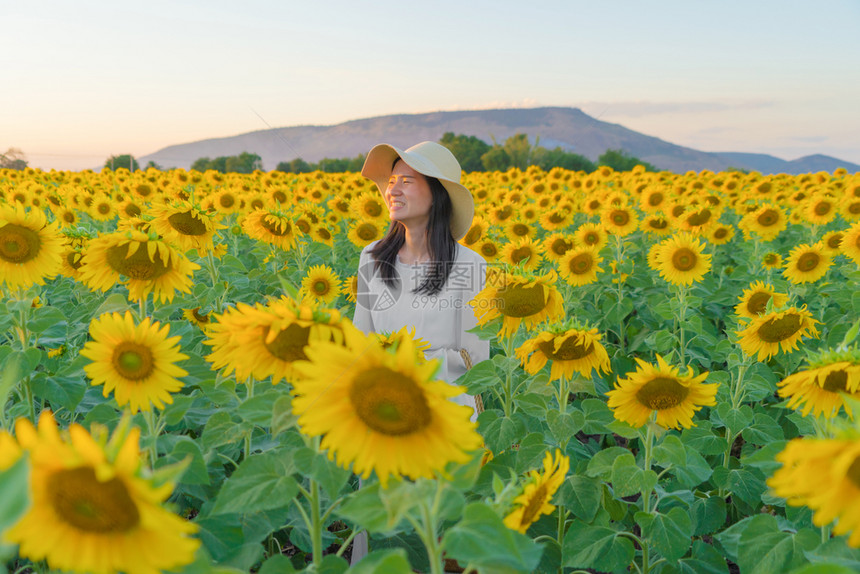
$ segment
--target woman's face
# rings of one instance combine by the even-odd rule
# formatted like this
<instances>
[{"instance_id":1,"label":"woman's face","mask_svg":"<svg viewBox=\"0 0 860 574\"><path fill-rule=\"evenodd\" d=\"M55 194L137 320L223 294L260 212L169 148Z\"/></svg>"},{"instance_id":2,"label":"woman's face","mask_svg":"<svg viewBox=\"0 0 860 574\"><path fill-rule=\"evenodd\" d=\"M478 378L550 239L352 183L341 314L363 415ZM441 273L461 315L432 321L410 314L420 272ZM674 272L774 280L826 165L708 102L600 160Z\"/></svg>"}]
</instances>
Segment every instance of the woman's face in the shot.
<instances>
[{"instance_id":1,"label":"woman's face","mask_svg":"<svg viewBox=\"0 0 860 574\"><path fill-rule=\"evenodd\" d=\"M384 196L389 209L389 216L392 221L400 221L405 224L426 224L429 218L430 209L432 204L432 193L427 179L402 161L397 161L393 168Z\"/></svg>"}]
</instances>

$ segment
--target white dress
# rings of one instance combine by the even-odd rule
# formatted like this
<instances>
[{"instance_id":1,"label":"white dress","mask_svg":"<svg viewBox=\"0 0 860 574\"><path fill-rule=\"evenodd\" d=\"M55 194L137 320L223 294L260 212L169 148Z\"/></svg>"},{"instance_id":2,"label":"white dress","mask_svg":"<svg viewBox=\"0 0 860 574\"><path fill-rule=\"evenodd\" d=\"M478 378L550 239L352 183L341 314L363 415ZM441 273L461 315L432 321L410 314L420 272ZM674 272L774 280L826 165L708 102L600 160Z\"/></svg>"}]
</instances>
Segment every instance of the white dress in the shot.
<instances>
[{"instance_id":1,"label":"white dress","mask_svg":"<svg viewBox=\"0 0 860 574\"><path fill-rule=\"evenodd\" d=\"M391 290L385 285L370 253L378 241L370 244L361 251L357 284L357 302L353 322L365 334L372 332L394 332L406 326L415 328L415 336L430 343L430 349L424 353L428 359L441 358L441 365L436 378L452 383L468 370L458 349L466 348L474 365L489 358L489 342L465 331L477 325L473 309L468 303L484 286L487 264L481 255L466 247L456 243L456 257L446 284L436 296L419 295L411 292L420 285L429 269L427 264L406 265L397 256L395 268L400 280L400 285ZM464 394L452 399L458 403L475 408L474 397Z\"/></svg>"}]
</instances>

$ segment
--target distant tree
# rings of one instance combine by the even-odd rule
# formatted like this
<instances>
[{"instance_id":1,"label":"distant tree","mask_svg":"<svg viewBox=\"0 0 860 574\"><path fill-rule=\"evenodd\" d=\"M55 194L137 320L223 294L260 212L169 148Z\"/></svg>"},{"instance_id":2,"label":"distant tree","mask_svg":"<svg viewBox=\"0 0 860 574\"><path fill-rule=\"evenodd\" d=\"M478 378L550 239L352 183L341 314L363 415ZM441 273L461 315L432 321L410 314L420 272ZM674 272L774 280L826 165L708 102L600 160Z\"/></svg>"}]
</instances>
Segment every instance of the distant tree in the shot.
<instances>
[{"instance_id":1,"label":"distant tree","mask_svg":"<svg viewBox=\"0 0 860 574\"><path fill-rule=\"evenodd\" d=\"M506 171L511 165L511 160L505 148L495 143L486 153L481 156L481 161L486 171Z\"/></svg>"},{"instance_id":2,"label":"distant tree","mask_svg":"<svg viewBox=\"0 0 860 574\"><path fill-rule=\"evenodd\" d=\"M11 146L6 152L0 155L0 169L23 170L29 165L22 150Z\"/></svg>"},{"instance_id":3,"label":"distant tree","mask_svg":"<svg viewBox=\"0 0 860 574\"><path fill-rule=\"evenodd\" d=\"M623 149L608 149L598 157L598 166L606 166L610 167L616 171L627 171L631 170L637 165L642 165L648 171L654 172L659 171L653 165L628 154Z\"/></svg>"},{"instance_id":4,"label":"distant tree","mask_svg":"<svg viewBox=\"0 0 860 574\"><path fill-rule=\"evenodd\" d=\"M227 156L226 161L225 172L230 173L236 173L249 174L258 169L262 169L262 160L259 155L247 152L243 152L237 156Z\"/></svg>"},{"instance_id":5,"label":"distant tree","mask_svg":"<svg viewBox=\"0 0 860 574\"><path fill-rule=\"evenodd\" d=\"M301 158L296 158L287 162L280 162L276 167L276 171L279 171L291 173L308 173L314 170L310 164Z\"/></svg>"},{"instance_id":6,"label":"distant tree","mask_svg":"<svg viewBox=\"0 0 860 574\"><path fill-rule=\"evenodd\" d=\"M533 164L538 166L545 171L549 170L556 167L574 171L584 171L588 173L594 172L597 168L596 164L586 157L582 155L565 151L560 147L555 147L552 151L542 147L538 147L534 150L532 160Z\"/></svg>"},{"instance_id":7,"label":"distant tree","mask_svg":"<svg viewBox=\"0 0 860 574\"><path fill-rule=\"evenodd\" d=\"M461 134L456 135L452 132L446 132L439 142L450 150L458 160L463 171L467 172L480 171L484 171L485 167L480 158L491 149L490 145L475 136L469 136Z\"/></svg>"},{"instance_id":8,"label":"distant tree","mask_svg":"<svg viewBox=\"0 0 860 574\"><path fill-rule=\"evenodd\" d=\"M200 172L204 172L211 168L209 167L211 160L207 157L202 157L195 160L192 164L190 168L191 170L195 170Z\"/></svg>"},{"instance_id":9,"label":"distant tree","mask_svg":"<svg viewBox=\"0 0 860 574\"><path fill-rule=\"evenodd\" d=\"M111 155L106 161L104 167L113 170L124 168L132 172L140 170L140 167L136 159L130 154L122 154L120 155Z\"/></svg>"},{"instance_id":10,"label":"distant tree","mask_svg":"<svg viewBox=\"0 0 860 574\"><path fill-rule=\"evenodd\" d=\"M346 171L353 172L360 172L363 166L366 159L366 154L360 154L356 156L356 157L349 161L348 167Z\"/></svg>"},{"instance_id":11,"label":"distant tree","mask_svg":"<svg viewBox=\"0 0 860 574\"><path fill-rule=\"evenodd\" d=\"M531 163L533 149L532 145L529 141L527 134L519 133L510 137L505 141L504 148L510 160L510 167L516 167L524 171ZM537 146L537 139L534 146Z\"/></svg>"},{"instance_id":12,"label":"distant tree","mask_svg":"<svg viewBox=\"0 0 860 574\"><path fill-rule=\"evenodd\" d=\"M164 168L152 160L149 160L146 165L146 169L153 168L159 170L163 170Z\"/></svg>"}]
</instances>

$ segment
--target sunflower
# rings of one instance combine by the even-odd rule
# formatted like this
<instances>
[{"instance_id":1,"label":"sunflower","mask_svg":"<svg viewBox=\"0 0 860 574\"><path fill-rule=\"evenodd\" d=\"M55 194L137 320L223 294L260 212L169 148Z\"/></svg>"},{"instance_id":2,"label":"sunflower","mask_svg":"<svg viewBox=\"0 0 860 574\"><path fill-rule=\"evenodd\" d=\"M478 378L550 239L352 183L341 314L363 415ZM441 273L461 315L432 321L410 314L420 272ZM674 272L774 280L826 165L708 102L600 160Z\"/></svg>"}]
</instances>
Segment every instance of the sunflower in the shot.
<instances>
[{"instance_id":1,"label":"sunflower","mask_svg":"<svg viewBox=\"0 0 860 574\"><path fill-rule=\"evenodd\" d=\"M550 382L561 378L571 379L575 371L586 378L590 378L593 369L599 373L611 371L608 354L600 341L602 337L595 328L588 330L562 324L553 326L534 337L527 340L517 349L516 353L527 373L534 375L546 365L547 361L552 361Z\"/></svg>"},{"instance_id":2,"label":"sunflower","mask_svg":"<svg viewBox=\"0 0 860 574\"><path fill-rule=\"evenodd\" d=\"M189 357L179 352L178 337L168 338L169 324L163 327L157 322L153 322L147 317L137 326L129 310L122 317L119 313L105 314L91 322L89 332L92 340L86 343L80 354L93 362L83 367L93 386L104 385L103 396L107 397L112 390L119 406L129 404L132 412L149 411L154 407L160 409L173 402L171 393L179 391L184 384L176 378L189 374L174 364Z\"/></svg>"},{"instance_id":3,"label":"sunflower","mask_svg":"<svg viewBox=\"0 0 860 574\"><path fill-rule=\"evenodd\" d=\"M554 457L547 451L543 463L543 473L533 470L529 472L522 493L513 500L514 508L504 519L504 524L510 529L525 534L529 527L543 515L551 514L555 508L550 502L555 493L564 481L569 470L569 458L562 455L561 451L557 449Z\"/></svg>"},{"instance_id":4,"label":"sunflower","mask_svg":"<svg viewBox=\"0 0 860 574\"><path fill-rule=\"evenodd\" d=\"M290 215L280 211L267 209L253 211L242 218L241 223L242 231L251 238L270 244L284 251L289 251L296 246L297 230L294 222Z\"/></svg>"},{"instance_id":5,"label":"sunflower","mask_svg":"<svg viewBox=\"0 0 860 574\"><path fill-rule=\"evenodd\" d=\"M650 186L645 189L639 199L639 205L641 210L648 213L654 213L662 210L666 203L667 199L665 192L661 189L657 187L652 187Z\"/></svg>"},{"instance_id":6,"label":"sunflower","mask_svg":"<svg viewBox=\"0 0 860 574\"><path fill-rule=\"evenodd\" d=\"M834 230L836 231L831 231L824 234L818 244L824 253L831 257L837 256L840 252L840 247L844 237L845 231Z\"/></svg>"},{"instance_id":7,"label":"sunflower","mask_svg":"<svg viewBox=\"0 0 860 574\"><path fill-rule=\"evenodd\" d=\"M76 227L79 222L79 216L77 210L65 206L54 211L55 215L55 221L58 222L61 227L68 228Z\"/></svg>"},{"instance_id":8,"label":"sunflower","mask_svg":"<svg viewBox=\"0 0 860 574\"><path fill-rule=\"evenodd\" d=\"M800 310L794 307L757 316L741 331L736 331L740 338L739 343L744 353L749 356L758 355L758 361L768 360L781 349L787 353L797 349L798 342L805 336L817 338L819 334L815 326L818 321L813 319L804 305Z\"/></svg>"},{"instance_id":9,"label":"sunflower","mask_svg":"<svg viewBox=\"0 0 860 574\"><path fill-rule=\"evenodd\" d=\"M500 258L501 250L498 242L490 238L485 238L476 244L476 250L488 263L496 262Z\"/></svg>"},{"instance_id":10,"label":"sunflower","mask_svg":"<svg viewBox=\"0 0 860 574\"><path fill-rule=\"evenodd\" d=\"M600 224L592 223L585 223L578 228L574 233L575 240L578 245L583 245L593 247L599 250L608 244L609 236L608 232Z\"/></svg>"},{"instance_id":11,"label":"sunflower","mask_svg":"<svg viewBox=\"0 0 860 574\"><path fill-rule=\"evenodd\" d=\"M640 221L639 227L643 232L657 236L667 235L673 232L671 222L660 213L653 213L648 215Z\"/></svg>"},{"instance_id":12,"label":"sunflower","mask_svg":"<svg viewBox=\"0 0 860 574\"><path fill-rule=\"evenodd\" d=\"M762 258L762 264L765 268L769 269L773 269L782 267L782 257L779 253L773 252L767 252Z\"/></svg>"},{"instance_id":13,"label":"sunflower","mask_svg":"<svg viewBox=\"0 0 860 574\"><path fill-rule=\"evenodd\" d=\"M309 268L306 277L301 281L302 293L319 303L326 304L331 304L341 292L340 279L334 271L328 265L317 265Z\"/></svg>"},{"instance_id":14,"label":"sunflower","mask_svg":"<svg viewBox=\"0 0 860 574\"><path fill-rule=\"evenodd\" d=\"M108 221L116 217L117 212L114 206L114 203L110 196L102 193L98 193L93 198L92 202L87 210L87 212L94 221Z\"/></svg>"},{"instance_id":15,"label":"sunflower","mask_svg":"<svg viewBox=\"0 0 860 574\"><path fill-rule=\"evenodd\" d=\"M415 337L415 327L405 326L395 332L387 333L388 332L373 333L376 337L379 343L384 349L395 348L401 344L406 339L412 341L414 350L416 354L416 361L420 363L425 361L425 351L429 351L431 346L430 343L422 338Z\"/></svg>"},{"instance_id":16,"label":"sunflower","mask_svg":"<svg viewBox=\"0 0 860 574\"><path fill-rule=\"evenodd\" d=\"M489 215L492 223L498 225L502 225L507 221L508 221L516 214L517 206L508 200L504 200L501 204L490 208Z\"/></svg>"},{"instance_id":17,"label":"sunflower","mask_svg":"<svg viewBox=\"0 0 860 574\"><path fill-rule=\"evenodd\" d=\"M601 211L601 225L611 234L621 237L628 235L637 229L639 222L633 209L625 205L619 205L607 204Z\"/></svg>"},{"instance_id":18,"label":"sunflower","mask_svg":"<svg viewBox=\"0 0 860 574\"><path fill-rule=\"evenodd\" d=\"M785 263L783 274L786 279L795 284L800 283L815 282L824 276L832 263L831 257L821 248L819 243L811 245L805 244L799 245L791 251Z\"/></svg>"},{"instance_id":19,"label":"sunflower","mask_svg":"<svg viewBox=\"0 0 860 574\"><path fill-rule=\"evenodd\" d=\"M315 241L331 248L334 244L334 237L340 233L340 226L324 223L316 224L311 228L310 237Z\"/></svg>"},{"instance_id":20,"label":"sunflower","mask_svg":"<svg viewBox=\"0 0 860 574\"><path fill-rule=\"evenodd\" d=\"M559 274L569 285L576 286L582 286L592 283L597 280L597 273L603 271L599 265L602 261L597 249L592 247L576 247L569 250L559 261Z\"/></svg>"},{"instance_id":21,"label":"sunflower","mask_svg":"<svg viewBox=\"0 0 860 574\"><path fill-rule=\"evenodd\" d=\"M297 415L301 432L310 436L322 436L321 448L329 450L329 458L365 478L375 471L384 489L391 477L406 476L411 478L428 477L443 472L448 462L463 463L471 459L470 451L481 449L482 440L470 418L473 412L470 407L456 404L450 399L462 393L465 389L432 378L438 367L438 361L417 362L414 341L404 336L396 347L385 350L375 337L366 336L347 323L344 329L344 345L315 340L306 349L307 360L295 362L295 369L299 375L293 383L293 412Z\"/></svg>"},{"instance_id":22,"label":"sunflower","mask_svg":"<svg viewBox=\"0 0 860 574\"><path fill-rule=\"evenodd\" d=\"M787 228L788 222L788 218L784 210L775 205L765 204L758 208L754 211L745 215L739 224L741 228L748 232L755 232L760 237L762 241L770 241L776 238L781 232Z\"/></svg>"},{"instance_id":23,"label":"sunflower","mask_svg":"<svg viewBox=\"0 0 860 574\"><path fill-rule=\"evenodd\" d=\"M703 253L704 245L697 239L688 233L681 232L663 241L656 257L660 275L667 281L676 285L688 285L701 280L711 267L711 255Z\"/></svg>"},{"instance_id":24,"label":"sunflower","mask_svg":"<svg viewBox=\"0 0 860 574\"><path fill-rule=\"evenodd\" d=\"M187 202L178 202L172 205L158 204L151 207L148 213L154 217L150 225L160 236L173 243L183 252L194 248L200 256L204 256L214 249L214 238L216 231L227 227L219 222L218 216L204 211Z\"/></svg>"},{"instance_id":25,"label":"sunflower","mask_svg":"<svg viewBox=\"0 0 860 574\"><path fill-rule=\"evenodd\" d=\"M564 210L556 208L545 212L540 216L539 221L540 224L543 229L549 231L556 231L568 227L571 223L573 218L572 215Z\"/></svg>"},{"instance_id":26,"label":"sunflower","mask_svg":"<svg viewBox=\"0 0 860 574\"><path fill-rule=\"evenodd\" d=\"M523 237L512 241L504 245L501 252L500 260L512 266L519 266L530 271L536 270L542 260L541 245L527 237Z\"/></svg>"},{"instance_id":27,"label":"sunflower","mask_svg":"<svg viewBox=\"0 0 860 574\"><path fill-rule=\"evenodd\" d=\"M810 367L787 377L777 384L779 396L789 398L788 408L801 408L801 415L806 416L813 410L816 417L823 415L827 418L832 418L838 415L840 408L844 408L847 414L853 417L852 409L843 400L842 393L846 393L855 400L860 399L860 362L853 360L828 362L821 366L811 366L815 362L810 360Z\"/></svg>"},{"instance_id":28,"label":"sunflower","mask_svg":"<svg viewBox=\"0 0 860 574\"><path fill-rule=\"evenodd\" d=\"M839 211L845 221L850 222L860 220L860 198L854 197L844 197L839 204Z\"/></svg>"},{"instance_id":29,"label":"sunflower","mask_svg":"<svg viewBox=\"0 0 860 574\"><path fill-rule=\"evenodd\" d=\"M772 308L780 308L788 302L789 297L785 294L775 292L774 287L770 284L765 284L759 280L750 285L749 289L745 289L739 299L740 303L735 306L735 312L738 316L753 319L765 313L769 302L772 300Z\"/></svg>"},{"instance_id":30,"label":"sunflower","mask_svg":"<svg viewBox=\"0 0 860 574\"><path fill-rule=\"evenodd\" d=\"M199 268L197 264L190 261L174 248L163 241L139 231L108 233L91 240L83 257L80 272L82 280L90 289L106 291L122 280L127 286L130 300L144 300L151 291L155 299L163 301L172 301L176 290L188 293L191 287L193 271Z\"/></svg>"},{"instance_id":31,"label":"sunflower","mask_svg":"<svg viewBox=\"0 0 860 574\"><path fill-rule=\"evenodd\" d=\"M517 220L513 220L506 223L504 227L505 235L512 241L522 238L535 239L537 232L536 228L525 222Z\"/></svg>"},{"instance_id":32,"label":"sunflower","mask_svg":"<svg viewBox=\"0 0 860 574\"><path fill-rule=\"evenodd\" d=\"M271 376L273 385L282 380L292 381L295 375L293 368L295 361L306 359L304 348L313 340L332 341L339 344L344 341L340 313L335 310L318 308L307 299L300 304L284 296L265 305L259 303L254 306L241 303L216 316L217 322L212 324L207 334L209 338L203 343L212 347L212 353L205 358L212 363L213 369L225 368L224 375L235 372L236 379L245 382L252 376L257 380L263 380Z\"/></svg>"},{"instance_id":33,"label":"sunflower","mask_svg":"<svg viewBox=\"0 0 860 574\"><path fill-rule=\"evenodd\" d=\"M474 311L478 324L483 325L497 317L502 317L503 323L500 333L501 337L513 336L521 324L525 324L526 328L530 329L543 322L560 318L564 312L562 298L554 284L558 278L554 272L539 276L521 270L511 270L488 274L485 283L485 288L473 298Z\"/></svg>"},{"instance_id":34,"label":"sunflower","mask_svg":"<svg viewBox=\"0 0 860 574\"><path fill-rule=\"evenodd\" d=\"M367 219L356 221L356 222L348 231L347 237L356 247L363 248L375 241L382 238L384 231L384 224L381 220Z\"/></svg>"},{"instance_id":35,"label":"sunflower","mask_svg":"<svg viewBox=\"0 0 860 574\"><path fill-rule=\"evenodd\" d=\"M182 314L184 319L195 325L202 330L205 331L211 326L212 322L211 313L204 314L200 312L201 308L199 306L192 309L184 309Z\"/></svg>"},{"instance_id":36,"label":"sunflower","mask_svg":"<svg viewBox=\"0 0 860 574\"><path fill-rule=\"evenodd\" d=\"M345 279L344 279L341 285L341 291L345 294L348 301L352 303L357 303L357 275L353 275Z\"/></svg>"},{"instance_id":37,"label":"sunflower","mask_svg":"<svg viewBox=\"0 0 860 574\"><path fill-rule=\"evenodd\" d=\"M53 278L61 270L64 240L58 229L57 222L48 223L44 211L36 209L26 210L21 204L15 206L4 205L0 206L0 282L4 283L8 289L27 288L35 284L44 285L46 279Z\"/></svg>"},{"instance_id":38,"label":"sunflower","mask_svg":"<svg viewBox=\"0 0 860 574\"><path fill-rule=\"evenodd\" d=\"M200 542L190 536L198 530L196 525L180 518L162 506L173 491L173 482L156 481L144 475L139 456L139 429L121 423L109 438L104 427L93 425L92 435L78 424L72 424L67 432L61 432L49 411L43 411L36 429L29 420L22 418L16 422L16 434L20 448L29 454L31 503L25 515L4 534L4 541L19 545L19 555L35 562L45 560L51 570L113 574L120 571L130 574L157 574L163 571L178 569L192 562Z\"/></svg>"},{"instance_id":39,"label":"sunflower","mask_svg":"<svg viewBox=\"0 0 860 574\"><path fill-rule=\"evenodd\" d=\"M847 542L850 547L860 547L860 510L857 505L860 500L860 440L856 436L842 435L835 438L795 438L774 458L783 465L766 482L775 495L786 499L790 506L808 506L814 513L812 519L813 525L822 526L837 520L832 531L834 535L850 534Z\"/></svg>"},{"instance_id":40,"label":"sunflower","mask_svg":"<svg viewBox=\"0 0 860 574\"><path fill-rule=\"evenodd\" d=\"M565 233L556 232L546 236L542 241L543 251L546 258L552 261L559 261L575 244L572 236Z\"/></svg>"},{"instance_id":41,"label":"sunflower","mask_svg":"<svg viewBox=\"0 0 860 574\"><path fill-rule=\"evenodd\" d=\"M482 216L476 215L473 219L470 228L459 242L465 246L472 246L482 239L488 228L488 223Z\"/></svg>"},{"instance_id":42,"label":"sunflower","mask_svg":"<svg viewBox=\"0 0 860 574\"><path fill-rule=\"evenodd\" d=\"M837 214L837 206L835 198L822 195L815 197L810 197L802 207L802 216L810 223L816 225L825 225L831 222Z\"/></svg>"},{"instance_id":43,"label":"sunflower","mask_svg":"<svg viewBox=\"0 0 860 574\"><path fill-rule=\"evenodd\" d=\"M840 247L841 253L848 257L857 264L860 265L860 222L857 222L845 231Z\"/></svg>"},{"instance_id":44,"label":"sunflower","mask_svg":"<svg viewBox=\"0 0 860 574\"><path fill-rule=\"evenodd\" d=\"M372 219L383 222L387 220L389 214L387 206L381 196L377 193L366 192L358 195L350 202L350 209L355 219L362 220Z\"/></svg>"},{"instance_id":45,"label":"sunflower","mask_svg":"<svg viewBox=\"0 0 860 574\"><path fill-rule=\"evenodd\" d=\"M728 243L734 237L735 231L733 225L718 223L709 228L705 236L706 236L707 241L714 245L722 245Z\"/></svg>"},{"instance_id":46,"label":"sunflower","mask_svg":"<svg viewBox=\"0 0 860 574\"><path fill-rule=\"evenodd\" d=\"M680 375L678 368L668 365L658 353L656 365L647 363L636 357L638 366L635 372L625 379L619 378L614 389L606 394L609 398L608 405L613 411L615 418L628 423L635 427L641 427L647 423L652 413L656 411L656 423L665 428L689 428L694 425L691 417L704 406L714 406L718 384L704 384L708 371L694 377L690 368L685 376Z\"/></svg>"}]
</instances>

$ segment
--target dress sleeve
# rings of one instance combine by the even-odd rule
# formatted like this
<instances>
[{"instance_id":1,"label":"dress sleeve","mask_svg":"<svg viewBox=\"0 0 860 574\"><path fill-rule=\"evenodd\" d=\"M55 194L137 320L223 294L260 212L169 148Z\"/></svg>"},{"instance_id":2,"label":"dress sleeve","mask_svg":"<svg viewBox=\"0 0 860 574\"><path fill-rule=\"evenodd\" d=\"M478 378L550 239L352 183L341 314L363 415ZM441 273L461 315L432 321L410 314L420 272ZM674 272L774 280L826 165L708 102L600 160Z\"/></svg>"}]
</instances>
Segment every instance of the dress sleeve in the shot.
<instances>
[{"instance_id":1,"label":"dress sleeve","mask_svg":"<svg viewBox=\"0 0 860 574\"><path fill-rule=\"evenodd\" d=\"M477 326L477 320L473 307L468 304L484 287L485 282L486 266L483 262L475 262L475 280L472 288L463 291L462 308L460 314L460 324L454 328L459 329L461 346L467 350L471 359L473 366L489 358L490 344L488 340L482 340L476 335L466 331ZM446 349L448 369L453 381L466 372L466 365L458 349L448 348Z\"/></svg>"},{"instance_id":2,"label":"dress sleeve","mask_svg":"<svg viewBox=\"0 0 860 574\"><path fill-rule=\"evenodd\" d=\"M370 310L361 302L366 302L368 298L366 296L368 289L365 275L368 270L366 263L370 261L370 256L366 248L361 252L357 275L357 294L365 294L364 298L360 295L356 297L356 303L355 310L352 321L355 326L366 335L375 331Z\"/></svg>"}]
</instances>

